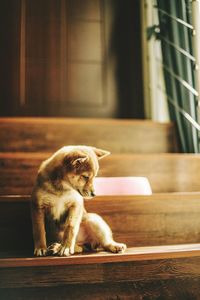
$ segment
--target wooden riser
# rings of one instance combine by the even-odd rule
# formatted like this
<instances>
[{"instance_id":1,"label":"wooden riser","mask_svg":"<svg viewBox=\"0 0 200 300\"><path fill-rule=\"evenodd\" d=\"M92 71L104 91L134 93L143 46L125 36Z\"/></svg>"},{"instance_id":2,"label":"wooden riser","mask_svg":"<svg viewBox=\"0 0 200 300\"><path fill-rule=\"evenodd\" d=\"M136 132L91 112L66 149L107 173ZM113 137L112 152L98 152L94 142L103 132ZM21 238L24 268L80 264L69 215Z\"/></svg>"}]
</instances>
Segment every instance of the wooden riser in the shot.
<instances>
[{"instance_id":1,"label":"wooden riser","mask_svg":"<svg viewBox=\"0 0 200 300\"><path fill-rule=\"evenodd\" d=\"M37 288L32 287L26 288L5 288L0 290L0 297L4 300L36 300L45 300L43 299L53 300L57 299L62 300L73 300L77 299L86 300L105 300L112 299L125 300L129 299L133 300L144 299L160 299L164 300L175 299L192 299L199 300L199 292L200 280L198 276L194 277L190 277L186 275L185 277L175 278L160 280L152 280L150 279L138 281L130 281L102 283L96 283L92 284L88 283L84 284L74 284L66 285L41 287Z\"/></svg>"},{"instance_id":2,"label":"wooden riser","mask_svg":"<svg viewBox=\"0 0 200 300\"><path fill-rule=\"evenodd\" d=\"M1 142L0 147L1 152L7 151L30 152L40 151L45 152L53 152L65 145L78 145L82 144L96 146L115 153L153 153L178 152L175 126L171 123L161 123L145 120L130 120L108 119L52 118L0 118L0 138Z\"/></svg>"},{"instance_id":3,"label":"wooden riser","mask_svg":"<svg viewBox=\"0 0 200 300\"><path fill-rule=\"evenodd\" d=\"M44 291L48 295L48 299L53 299L56 293L59 299L90 299L88 295L94 299L107 299L108 295L112 298L118 296L118 299L144 299L140 296L145 296L150 290L149 296L156 297L157 293L155 287L161 286L160 295L164 299L170 299L163 297L169 295L175 297L171 299L189 299L187 298L180 298L184 295L192 296L197 295L198 287L200 280L200 245L184 245L174 247L174 246L150 248L128 249L126 253L122 255L118 254L102 254L64 258L45 258L5 260L4 262L0 261L0 295L6 298L2 299L17 299L16 294L19 299L26 299L27 295L32 294L32 297L37 295L37 299L44 299ZM180 288L179 284L186 283ZM176 281L176 289L173 288ZM66 293L64 297L63 292L64 289ZM60 298L60 287L62 298ZM103 291L106 286L107 288Z\"/></svg>"},{"instance_id":4,"label":"wooden riser","mask_svg":"<svg viewBox=\"0 0 200 300\"><path fill-rule=\"evenodd\" d=\"M200 191L200 155L192 154L113 154L100 161L100 168L98 176L144 176L148 178L154 193L177 192L191 192ZM0 194L30 194L33 186L40 163L51 155L50 153L18 153L0 153Z\"/></svg>"}]
</instances>

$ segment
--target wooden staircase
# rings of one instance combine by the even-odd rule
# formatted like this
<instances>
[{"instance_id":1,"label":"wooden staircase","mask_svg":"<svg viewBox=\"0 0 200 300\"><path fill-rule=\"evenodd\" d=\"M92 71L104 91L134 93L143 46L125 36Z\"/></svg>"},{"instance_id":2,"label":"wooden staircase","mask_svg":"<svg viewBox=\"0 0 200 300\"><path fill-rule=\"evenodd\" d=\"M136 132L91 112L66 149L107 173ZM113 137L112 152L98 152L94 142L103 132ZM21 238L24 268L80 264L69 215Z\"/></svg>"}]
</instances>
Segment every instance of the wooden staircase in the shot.
<instances>
[{"instance_id":1,"label":"wooden staircase","mask_svg":"<svg viewBox=\"0 0 200 300\"><path fill-rule=\"evenodd\" d=\"M0 275L0 299L136 299L199 299L200 267L200 180L199 172L200 166L200 156L191 154L179 154L175 128L172 124L161 124L149 121L129 120L26 118L1 118L0 123ZM76 255L67 258L59 257L49 257L39 258L33 257L33 246L29 203L32 186L40 163L58 148L68 144L86 144L104 148L111 151L112 155L101 161L99 176L145 176L149 179L153 192L151 196L99 196L85 203L87 211L99 213L110 225L114 233L116 240L127 243L128 248L125 254L113 254L104 252Z\"/></svg>"}]
</instances>

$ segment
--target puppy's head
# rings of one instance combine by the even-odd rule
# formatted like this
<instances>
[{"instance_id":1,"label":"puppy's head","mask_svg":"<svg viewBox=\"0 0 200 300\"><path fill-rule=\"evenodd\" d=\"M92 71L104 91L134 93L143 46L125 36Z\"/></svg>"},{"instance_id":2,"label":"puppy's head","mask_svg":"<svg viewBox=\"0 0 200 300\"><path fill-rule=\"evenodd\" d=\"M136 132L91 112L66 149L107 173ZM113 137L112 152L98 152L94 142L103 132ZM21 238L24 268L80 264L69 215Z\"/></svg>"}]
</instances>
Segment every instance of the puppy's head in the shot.
<instances>
[{"instance_id":1,"label":"puppy's head","mask_svg":"<svg viewBox=\"0 0 200 300\"><path fill-rule=\"evenodd\" d=\"M74 146L69 152L65 154L63 163L65 170L65 179L67 179L72 187L76 190L86 199L91 198L95 196L94 186L93 184L94 178L97 174L99 167L98 160L110 154L109 152L104 150L93 147L85 146Z\"/></svg>"}]
</instances>

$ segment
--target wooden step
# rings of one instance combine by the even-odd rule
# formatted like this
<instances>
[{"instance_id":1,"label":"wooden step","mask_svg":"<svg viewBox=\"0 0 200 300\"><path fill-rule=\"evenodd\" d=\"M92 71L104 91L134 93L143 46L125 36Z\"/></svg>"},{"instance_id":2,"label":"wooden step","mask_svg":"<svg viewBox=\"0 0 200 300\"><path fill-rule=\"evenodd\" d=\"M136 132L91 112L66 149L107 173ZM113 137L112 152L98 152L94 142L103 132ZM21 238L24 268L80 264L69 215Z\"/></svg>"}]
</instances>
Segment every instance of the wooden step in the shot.
<instances>
[{"instance_id":1,"label":"wooden step","mask_svg":"<svg viewBox=\"0 0 200 300\"><path fill-rule=\"evenodd\" d=\"M91 253L81 254L75 254L68 257L58 257L54 256L38 257L24 257L2 258L0 260L0 268L8 268L31 267L60 266L84 265L125 262L149 260L155 260L173 258L191 257L195 257L200 256L200 243L198 244L184 244L172 245L137 247L129 247L124 253L120 253L116 254L103 251ZM41 284L40 280L37 284L40 285ZM93 277L94 282L97 281ZM68 280L71 281L72 277Z\"/></svg>"},{"instance_id":2,"label":"wooden step","mask_svg":"<svg viewBox=\"0 0 200 300\"><path fill-rule=\"evenodd\" d=\"M125 254L103 254L64 258L42 258L6 260L0 266L0 293L1 299L44 299L44 295L49 299L53 299L57 295L58 299L116 299L145 299L146 295L152 296L150 299L156 299L159 291L160 299L168 299L168 295L173 299L198 299L200 276L200 245L183 245L181 246L171 246L129 249ZM185 298L184 295L193 296L189 298Z\"/></svg>"},{"instance_id":3,"label":"wooden step","mask_svg":"<svg viewBox=\"0 0 200 300\"><path fill-rule=\"evenodd\" d=\"M85 204L87 211L100 214L108 223L112 229L116 240L122 242L126 243L128 247L153 246L172 244L200 243L200 193L178 193L176 194L156 194L149 196L106 196L96 197L90 201L86 201ZM0 240L3 241L0 245L0 257L9 257L15 255L32 255L33 250L32 233L30 214L29 196L0 196Z\"/></svg>"},{"instance_id":4,"label":"wooden step","mask_svg":"<svg viewBox=\"0 0 200 300\"><path fill-rule=\"evenodd\" d=\"M187 246L181 246L178 253L172 247L166 247L158 249L149 249L150 254L142 255L138 254L138 250L130 249L125 255L111 255L108 260L104 254L103 259L99 256L92 258L84 256L79 260L78 264L74 263L77 258L55 258L49 259L45 258L37 259L39 265L33 263L32 266L16 266L17 260L15 266L9 267L0 266L0 293L1 299L70 299L104 299L171 299L199 299L200 269L200 258L199 245ZM143 253L143 249L139 249L139 252ZM164 253L167 248L167 257ZM47 265L43 264L47 261ZM111 260L114 256L114 261ZM162 254L160 256L159 250Z\"/></svg>"},{"instance_id":5,"label":"wooden step","mask_svg":"<svg viewBox=\"0 0 200 300\"><path fill-rule=\"evenodd\" d=\"M71 256L66 258L62 257L53 257L35 258L31 255L22 256L23 252L17 256L0 258L0 299L36 299L41 300L47 297L51 300L56 298L63 299L116 299L145 299L148 294L149 299L170 299L186 299L198 299L199 295L200 273L200 246L199 242L200 222L200 193L182 193L180 194L159 194L148 196L101 197L85 203L88 210L98 212L110 223L115 235L122 238L131 237L129 248L124 254L114 254L102 252ZM0 230L1 249L10 235L15 241L12 251L23 241L24 248L31 233L28 229L29 215L29 197L13 197L0 196ZM6 225L8 229L6 237L2 235ZM20 221L23 226L19 226Z\"/></svg>"},{"instance_id":6,"label":"wooden step","mask_svg":"<svg viewBox=\"0 0 200 300\"><path fill-rule=\"evenodd\" d=\"M142 176L147 177L150 182L152 189L154 193L167 192L191 192L200 191L200 155L194 154L172 154L167 153L163 154L113 154L100 161L100 168L98 176ZM40 163L52 154L48 153L17 153L0 153L0 194L30 194L33 186Z\"/></svg>"},{"instance_id":7,"label":"wooden step","mask_svg":"<svg viewBox=\"0 0 200 300\"><path fill-rule=\"evenodd\" d=\"M175 126L171 123L162 123L145 120L131 120L109 119L61 118L0 118L0 138L1 142L0 147L1 152L11 151L26 152L28 151L33 152L37 151L44 152L53 152L65 145L77 145L82 144L96 146L115 153L153 153L178 152Z\"/></svg>"}]
</instances>

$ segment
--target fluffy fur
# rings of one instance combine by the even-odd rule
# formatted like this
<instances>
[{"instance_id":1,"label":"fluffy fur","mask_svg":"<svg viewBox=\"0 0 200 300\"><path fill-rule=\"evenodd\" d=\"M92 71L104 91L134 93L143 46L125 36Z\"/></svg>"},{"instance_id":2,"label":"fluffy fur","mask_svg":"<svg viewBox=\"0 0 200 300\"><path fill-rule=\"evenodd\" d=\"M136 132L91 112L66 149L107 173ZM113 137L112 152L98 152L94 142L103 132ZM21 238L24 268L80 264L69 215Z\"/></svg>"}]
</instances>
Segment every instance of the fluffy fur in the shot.
<instances>
[{"instance_id":1,"label":"fluffy fur","mask_svg":"<svg viewBox=\"0 0 200 300\"><path fill-rule=\"evenodd\" d=\"M98 160L108 155L108 151L87 146L65 146L59 150L48 159L43 162L39 169L37 178L32 195L31 207L34 243L34 255L41 256L48 254L63 256L67 256L77 252L81 252L86 248L95 249L99 247L112 252L123 252L126 248L125 244L114 242L111 230L104 220L98 214L87 213L84 207L84 200L95 196L94 192L93 181L98 172L99 166ZM50 245L47 244L47 240Z\"/></svg>"}]
</instances>

